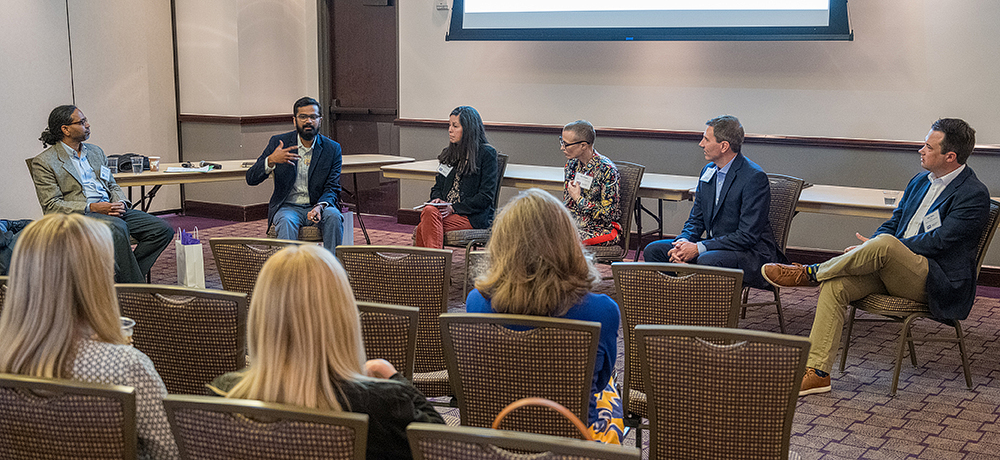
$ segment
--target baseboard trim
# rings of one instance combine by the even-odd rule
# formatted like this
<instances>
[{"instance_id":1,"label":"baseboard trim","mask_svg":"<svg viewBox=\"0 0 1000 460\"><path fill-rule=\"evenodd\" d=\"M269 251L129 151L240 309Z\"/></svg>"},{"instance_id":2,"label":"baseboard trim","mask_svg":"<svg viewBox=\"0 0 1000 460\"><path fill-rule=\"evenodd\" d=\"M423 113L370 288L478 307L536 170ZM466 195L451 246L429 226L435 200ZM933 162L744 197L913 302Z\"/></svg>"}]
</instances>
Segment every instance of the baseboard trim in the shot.
<instances>
[{"instance_id":1,"label":"baseboard trim","mask_svg":"<svg viewBox=\"0 0 1000 460\"><path fill-rule=\"evenodd\" d=\"M248 222L267 218L267 203L251 205L236 205L186 200L184 203L185 215L242 222Z\"/></svg>"}]
</instances>

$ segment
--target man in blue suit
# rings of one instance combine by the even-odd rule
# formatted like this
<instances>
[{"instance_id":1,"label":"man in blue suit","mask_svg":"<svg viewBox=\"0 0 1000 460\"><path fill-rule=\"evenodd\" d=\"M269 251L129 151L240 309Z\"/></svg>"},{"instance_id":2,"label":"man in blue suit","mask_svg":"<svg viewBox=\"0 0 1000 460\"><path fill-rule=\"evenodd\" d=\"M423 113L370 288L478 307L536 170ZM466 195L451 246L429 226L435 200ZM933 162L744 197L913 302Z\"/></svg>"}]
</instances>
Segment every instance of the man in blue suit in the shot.
<instances>
[{"instance_id":1,"label":"man in blue suit","mask_svg":"<svg viewBox=\"0 0 1000 460\"><path fill-rule=\"evenodd\" d=\"M800 388L800 395L830 392L830 373L840 340L846 309L849 303L872 293L881 293L927 303L934 317L945 320L961 320L968 316L975 297L977 259L979 238L988 218L990 204L989 191L965 163L975 147L975 130L961 119L939 119L932 126L920 151L922 168L928 170L912 178L891 218L881 225L870 239L856 234L863 244L847 248L844 254L820 264L806 266L769 264L762 267L762 273L768 281L777 286L806 286L819 284L821 288L810 338L811 346L807 372Z\"/></svg>"},{"instance_id":2,"label":"man in blue suit","mask_svg":"<svg viewBox=\"0 0 1000 460\"><path fill-rule=\"evenodd\" d=\"M700 144L709 163L703 168L691 212L680 235L675 240L660 240L645 247L644 261L651 262L693 263L744 270L744 284L760 288L769 287L758 271L767 262L786 261L784 254L777 248L769 220L770 188L767 176L758 165L744 157L740 152L744 137L743 127L736 117L726 115L709 120Z\"/></svg>"},{"instance_id":3,"label":"man in blue suit","mask_svg":"<svg viewBox=\"0 0 1000 460\"><path fill-rule=\"evenodd\" d=\"M338 143L318 133L322 118L320 104L314 98L302 97L293 104L293 120L296 130L273 136L256 162L246 173L247 183L252 186L258 185L274 173L274 191L268 205L268 225L274 224L278 239L298 239L299 229L305 225L317 225L323 237L324 247L332 252L342 241L343 219L337 205L341 188L339 183L342 161L342 151Z\"/></svg>"}]
</instances>

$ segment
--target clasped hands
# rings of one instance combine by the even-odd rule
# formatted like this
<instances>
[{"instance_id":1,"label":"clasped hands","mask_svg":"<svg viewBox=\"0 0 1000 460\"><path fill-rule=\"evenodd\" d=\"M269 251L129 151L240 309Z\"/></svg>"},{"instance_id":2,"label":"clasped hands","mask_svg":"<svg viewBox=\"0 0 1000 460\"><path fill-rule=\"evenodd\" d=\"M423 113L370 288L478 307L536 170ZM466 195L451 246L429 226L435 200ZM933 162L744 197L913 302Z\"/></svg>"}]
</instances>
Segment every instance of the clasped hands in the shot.
<instances>
[{"instance_id":1,"label":"clasped hands","mask_svg":"<svg viewBox=\"0 0 1000 460\"><path fill-rule=\"evenodd\" d=\"M454 211L451 205L445 206L434 206L441 212L442 218L446 217L454 213ZM436 198L429 201L431 203L445 203L445 201L438 198Z\"/></svg>"},{"instance_id":2,"label":"clasped hands","mask_svg":"<svg viewBox=\"0 0 1000 460\"><path fill-rule=\"evenodd\" d=\"M693 243L685 239L679 239L672 242L673 248L668 251L669 262L674 263L687 263L696 258L699 254L697 243Z\"/></svg>"},{"instance_id":3,"label":"clasped hands","mask_svg":"<svg viewBox=\"0 0 1000 460\"><path fill-rule=\"evenodd\" d=\"M90 212L94 212L111 216L121 217L125 212L127 208L123 202L109 202L104 201L100 202L90 203Z\"/></svg>"}]
</instances>

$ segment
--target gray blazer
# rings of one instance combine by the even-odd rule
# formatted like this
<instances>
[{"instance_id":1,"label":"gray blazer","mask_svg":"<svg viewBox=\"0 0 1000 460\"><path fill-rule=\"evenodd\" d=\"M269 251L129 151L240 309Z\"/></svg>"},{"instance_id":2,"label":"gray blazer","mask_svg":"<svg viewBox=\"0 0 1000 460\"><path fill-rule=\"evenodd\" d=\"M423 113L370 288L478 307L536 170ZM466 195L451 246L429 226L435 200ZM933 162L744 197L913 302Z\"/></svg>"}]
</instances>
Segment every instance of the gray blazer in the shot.
<instances>
[{"instance_id":1,"label":"gray blazer","mask_svg":"<svg viewBox=\"0 0 1000 460\"><path fill-rule=\"evenodd\" d=\"M88 205L79 173L61 142L47 148L31 160L31 174L38 199L44 214L60 212L67 213L75 212L83 213ZM111 202L123 201L130 204L125 195L115 181L113 175L106 181L100 177L101 166L107 166L107 160L101 148L92 144L82 143L81 147L95 173L97 179L107 191Z\"/></svg>"}]
</instances>

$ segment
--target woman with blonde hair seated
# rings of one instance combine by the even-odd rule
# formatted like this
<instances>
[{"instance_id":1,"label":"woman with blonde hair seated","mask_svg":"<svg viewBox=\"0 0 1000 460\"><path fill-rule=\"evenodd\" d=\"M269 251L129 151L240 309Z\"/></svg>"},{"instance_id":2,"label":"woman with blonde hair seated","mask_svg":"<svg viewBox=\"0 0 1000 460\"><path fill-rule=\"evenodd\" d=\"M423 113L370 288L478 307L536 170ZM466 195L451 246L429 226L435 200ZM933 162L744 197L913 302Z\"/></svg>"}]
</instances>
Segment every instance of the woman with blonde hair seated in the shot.
<instances>
[{"instance_id":1,"label":"woman with blonde hair seated","mask_svg":"<svg viewBox=\"0 0 1000 460\"><path fill-rule=\"evenodd\" d=\"M136 414L140 458L167 459L179 456L161 400L168 392L148 356L129 345L122 332L119 307L114 286L113 236L107 225L82 214L49 214L29 225L20 235L12 257L8 290L0 321L0 372L47 378L68 379L86 382L130 386L136 389Z\"/></svg>"},{"instance_id":2,"label":"woman with blonde hair seated","mask_svg":"<svg viewBox=\"0 0 1000 460\"><path fill-rule=\"evenodd\" d=\"M409 459L411 455L405 429L410 422L444 423L443 419L419 392L385 360L366 360L357 307L346 273L333 254L317 245L288 246L270 257L261 269L253 294L248 317L248 343L251 365L242 371L226 374L215 379L211 385L213 390L230 398L252 399L334 411L346 411L369 414L367 459Z\"/></svg>"},{"instance_id":3,"label":"woman with blonde hair seated","mask_svg":"<svg viewBox=\"0 0 1000 460\"><path fill-rule=\"evenodd\" d=\"M621 400L615 389L612 375L617 355L617 335L620 319L619 306L607 295L590 293L601 278L591 259L586 255L573 218L561 202L550 194L540 189L529 189L519 194L500 211L493 225L492 235L488 244L489 260L485 273L476 280L475 289L468 294L466 308L469 313L503 313L544 316L600 322L601 330L592 386L593 397L589 409L589 424L595 439L619 445L623 429Z\"/></svg>"}]
</instances>

